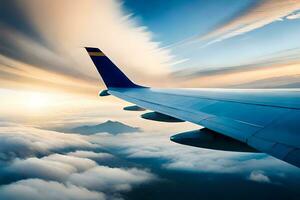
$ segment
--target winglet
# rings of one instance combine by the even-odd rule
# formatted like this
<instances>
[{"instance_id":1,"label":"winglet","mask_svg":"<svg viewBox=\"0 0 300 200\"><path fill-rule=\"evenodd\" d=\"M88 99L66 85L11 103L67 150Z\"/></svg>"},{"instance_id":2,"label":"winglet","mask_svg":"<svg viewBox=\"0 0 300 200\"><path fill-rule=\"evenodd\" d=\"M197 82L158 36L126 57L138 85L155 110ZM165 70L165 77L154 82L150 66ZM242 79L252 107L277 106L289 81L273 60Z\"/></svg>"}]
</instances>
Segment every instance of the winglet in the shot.
<instances>
[{"instance_id":1,"label":"winglet","mask_svg":"<svg viewBox=\"0 0 300 200\"><path fill-rule=\"evenodd\" d=\"M136 88L143 87L138 85L137 85L130 80L110 59L99 49L90 47L85 47L86 50L90 56L92 60L103 80L107 88Z\"/></svg>"}]
</instances>

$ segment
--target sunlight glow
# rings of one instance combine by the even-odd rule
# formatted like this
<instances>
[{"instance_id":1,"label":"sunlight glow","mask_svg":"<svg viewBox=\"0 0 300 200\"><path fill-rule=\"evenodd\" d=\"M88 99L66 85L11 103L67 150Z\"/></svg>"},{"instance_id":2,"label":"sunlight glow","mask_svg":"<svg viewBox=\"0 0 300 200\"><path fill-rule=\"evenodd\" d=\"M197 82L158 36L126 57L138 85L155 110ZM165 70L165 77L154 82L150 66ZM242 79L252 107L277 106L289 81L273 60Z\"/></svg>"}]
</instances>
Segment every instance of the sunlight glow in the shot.
<instances>
[{"instance_id":1,"label":"sunlight glow","mask_svg":"<svg viewBox=\"0 0 300 200\"><path fill-rule=\"evenodd\" d=\"M47 96L40 93L33 93L31 94L30 94L26 103L29 108L34 109L40 109L44 107L45 107L50 104L50 101L48 97Z\"/></svg>"}]
</instances>

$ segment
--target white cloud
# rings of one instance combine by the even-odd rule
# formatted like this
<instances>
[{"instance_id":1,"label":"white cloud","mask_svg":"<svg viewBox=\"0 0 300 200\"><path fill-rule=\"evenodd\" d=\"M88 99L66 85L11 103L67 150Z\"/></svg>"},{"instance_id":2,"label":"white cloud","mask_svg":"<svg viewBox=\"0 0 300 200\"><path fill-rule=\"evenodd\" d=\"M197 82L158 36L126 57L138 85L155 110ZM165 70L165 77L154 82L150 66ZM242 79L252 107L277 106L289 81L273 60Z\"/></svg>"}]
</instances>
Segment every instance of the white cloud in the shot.
<instances>
[{"instance_id":1,"label":"white cloud","mask_svg":"<svg viewBox=\"0 0 300 200\"><path fill-rule=\"evenodd\" d=\"M76 158L76 157L54 154L49 156L41 158L29 158L24 160L16 159L9 167L8 165L7 171L10 173L24 176L28 178L40 178L49 180L62 181L66 180L70 175L77 172L81 172L96 166L98 165L94 161L84 158Z\"/></svg>"},{"instance_id":2,"label":"white cloud","mask_svg":"<svg viewBox=\"0 0 300 200\"><path fill-rule=\"evenodd\" d=\"M52 199L59 200L105 200L106 198L105 194L98 192L90 191L84 188L76 186L69 184L64 184L52 181L47 181L39 179L26 179L28 180L23 180L7 185L0 187L0 195L1 199L10 200L20 200L18 199L27 200L41 200L39 199L48 200L54 200Z\"/></svg>"},{"instance_id":3,"label":"white cloud","mask_svg":"<svg viewBox=\"0 0 300 200\"><path fill-rule=\"evenodd\" d=\"M286 19L291 19L289 20L298 19L300 18L300 12L296 13L295 13L287 16Z\"/></svg>"},{"instance_id":4,"label":"white cloud","mask_svg":"<svg viewBox=\"0 0 300 200\"><path fill-rule=\"evenodd\" d=\"M281 19L295 11L300 9L300 2L292 0L264 0L256 6L250 9L250 10L219 27L213 31L200 38L202 40L210 41L207 43L210 44L240 35L263 27L280 19Z\"/></svg>"},{"instance_id":5,"label":"white cloud","mask_svg":"<svg viewBox=\"0 0 300 200\"><path fill-rule=\"evenodd\" d=\"M69 180L72 184L80 186L87 188L91 190L106 191L106 192L113 191L126 191L131 190L132 185L150 181L156 177L154 175L144 170L137 169L133 168L129 169L117 168L112 168L105 166L98 166L88 170L82 173L75 173L70 176Z\"/></svg>"},{"instance_id":6,"label":"white cloud","mask_svg":"<svg viewBox=\"0 0 300 200\"><path fill-rule=\"evenodd\" d=\"M68 153L67 155L73 156L81 158L98 159L109 159L114 157L114 156L108 153L98 152L88 151L76 150L78 151Z\"/></svg>"},{"instance_id":7,"label":"white cloud","mask_svg":"<svg viewBox=\"0 0 300 200\"><path fill-rule=\"evenodd\" d=\"M72 134L65 134L60 132L45 130L14 124L10 124L9 126L0 126L0 156L2 160L8 160L17 157L26 157L31 156L37 154L48 154L52 151L62 150L66 148L93 148L98 146L87 141L83 136Z\"/></svg>"},{"instance_id":8,"label":"white cloud","mask_svg":"<svg viewBox=\"0 0 300 200\"><path fill-rule=\"evenodd\" d=\"M293 167L281 161L266 155L258 154L240 153L220 151L210 150L187 146L174 143L169 140L168 132L163 132L159 134L154 134L150 132L144 132L142 133L135 133L112 136L105 134L99 134L91 137L91 140L105 147L114 149L119 148L119 152L130 158L154 158L167 160L162 166L167 169L186 170L202 172L227 173L243 173L254 169L259 170L269 168L277 169L280 165L280 170L287 169L293 169Z\"/></svg>"},{"instance_id":9,"label":"white cloud","mask_svg":"<svg viewBox=\"0 0 300 200\"><path fill-rule=\"evenodd\" d=\"M268 176L265 175L263 171L252 171L248 178L248 179L252 181L265 183L269 183L271 182Z\"/></svg>"},{"instance_id":10,"label":"white cloud","mask_svg":"<svg viewBox=\"0 0 300 200\"><path fill-rule=\"evenodd\" d=\"M44 179L51 180L61 181L67 178L71 173L76 171L76 168L70 165L65 164L65 163L49 161L37 158L27 158L29 159L22 160L16 159L18 160L14 161L12 165L8 167L7 171L11 174L21 175L27 178L40 178Z\"/></svg>"},{"instance_id":11,"label":"white cloud","mask_svg":"<svg viewBox=\"0 0 300 200\"><path fill-rule=\"evenodd\" d=\"M10 123L1 123L0 132L0 144L2 159L14 159L5 169L7 173L13 174L17 176L28 178L37 178L62 182L66 183L72 181L79 185L84 183L84 181L81 183L80 179L84 180L88 187L95 187L91 182L106 188L110 184L114 184L112 191L129 190L133 184L140 183L151 180L154 176L150 172L140 169L130 169L112 168L105 166L100 166L93 160L106 159L112 159L115 157L109 153L99 152L97 153L90 150L79 150L68 152L73 149L97 149L101 146L88 141L88 137L75 134L65 134L60 132L44 130ZM66 152L66 155L55 153L52 152ZM35 157L37 155L45 155L41 158ZM95 181L95 177L100 180Z\"/></svg>"},{"instance_id":12,"label":"white cloud","mask_svg":"<svg viewBox=\"0 0 300 200\"><path fill-rule=\"evenodd\" d=\"M128 191L132 189L133 186L154 180L156 176L146 169L128 168L119 168L115 167L101 166L91 159L59 154L54 154L40 158L28 158L23 160L17 159L5 168L4 172L21 179L40 180L41 184L47 187L49 183L51 183L49 188L45 188L50 193L55 193L57 188L56 187L52 188L53 183L58 187L65 187L66 193L71 188L80 189L88 192L93 191L97 191L99 192L94 194L104 194L107 196L120 196L120 192ZM23 191L25 186L22 184L27 181L18 181L18 182L3 186L0 189L0 197L12 195L12 197L16 197L22 192L31 197L32 193L37 193L37 191L33 191L29 188L30 191ZM13 188L16 192L16 194L10 193ZM37 187L38 192L42 192ZM31 187L32 181L29 181ZM47 182L49 181L54 181L56 182ZM84 153L88 155L90 153Z\"/></svg>"},{"instance_id":13,"label":"white cloud","mask_svg":"<svg viewBox=\"0 0 300 200\"><path fill-rule=\"evenodd\" d=\"M74 167L75 169L76 167L76 172L81 172L89 169L96 166L98 164L92 160L87 158L75 157L70 155L52 154L52 155L42 158L42 159L47 161L58 162L66 164Z\"/></svg>"}]
</instances>

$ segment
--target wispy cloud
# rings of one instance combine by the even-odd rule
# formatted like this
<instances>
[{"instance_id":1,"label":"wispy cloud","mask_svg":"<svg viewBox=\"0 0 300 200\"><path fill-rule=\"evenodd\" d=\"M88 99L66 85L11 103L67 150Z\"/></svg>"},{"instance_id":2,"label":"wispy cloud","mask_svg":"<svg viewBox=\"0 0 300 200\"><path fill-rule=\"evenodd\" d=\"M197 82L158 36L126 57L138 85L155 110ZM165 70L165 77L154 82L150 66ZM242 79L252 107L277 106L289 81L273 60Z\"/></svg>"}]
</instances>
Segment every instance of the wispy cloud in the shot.
<instances>
[{"instance_id":1,"label":"wispy cloud","mask_svg":"<svg viewBox=\"0 0 300 200\"><path fill-rule=\"evenodd\" d=\"M186 69L172 73L174 77L183 80L182 85L189 87L237 87L241 86L246 87L278 87L287 86L300 81L296 79L300 73L299 64L300 66L299 48L295 48L288 50L277 52L259 57L254 60L252 60L233 66L229 66L211 67L207 69L200 70L201 66L194 68Z\"/></svg>"},{"instance_id":2,"label":"wispy cloud","mask_svg":"<svg viewBox=\"0 0 300 200\"><path fill-rule=\"evenodd\" d=\"M298 19L300 18L300 12L296 12L298 13L294 13L292 14L287 16L286 19L291 19L289 20Z\"/></svg>"},{"instance_id":3,"label":"wispy cloud","mask_svg":"<svg viewBox=\"0 0 300 200\"><path fill-rule=\"evenodd\" d=\"M244 34L246 33L263 27L278 20L283 18L300 9L300 2L296 0L264 0L252 8L250 10L222 25L211 32L195 40L207 41L207 44L211 44L240 35Z\"/></svg>"},{"instance_id":4,"label":"wispy cloud","mask_svg":"<svg viewBox=\"0 0 300 200\"><path fill-rule=\"evenodd\" d=\"M24 17L14 20L12 16L3 11L0 23L1 46L0 51L1 56L0 61L1 69L0 87L21 88L25 85L28 87L41 86L48 88L63 89L80 93L86 89L95 92L100 82L100 78L88 56L83 49L84 46L95 46L100 48L131 77L134 76L139 81L155 83L155 80L162 80L161 77L167 77L171 62L175 62L169 50L160 48L159 43L153 41L152 33L145 27L138 24L136 20L123 10L121 2L117 0L106 0L101 2L96 0L80 1L44 1L30 0L26 2L15 0L0 8L6 10L21 9ZM16 26L16 20L20 24L30 24L30 26Z\"/></svg>"}]
</instances>

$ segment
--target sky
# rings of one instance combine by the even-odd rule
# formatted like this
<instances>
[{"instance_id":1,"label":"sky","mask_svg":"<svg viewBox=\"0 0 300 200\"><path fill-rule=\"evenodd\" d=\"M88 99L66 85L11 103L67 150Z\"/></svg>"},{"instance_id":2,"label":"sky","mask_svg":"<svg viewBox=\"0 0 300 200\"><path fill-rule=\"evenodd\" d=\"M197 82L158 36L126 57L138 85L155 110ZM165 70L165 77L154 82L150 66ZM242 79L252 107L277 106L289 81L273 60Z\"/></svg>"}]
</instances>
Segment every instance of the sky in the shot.
<instances>
[{"instance_id":1,"label":"sky","mask_svg":"<svg viewBox=\"0 0 300 200\"><path fill-rule=\"evenodd\" d=\"M0 5L0 144L0 199L52 199L182 199L221 199L297 199L299 195L300 170L295 167L264 154L233 153L195 148L172 143L168 138L173 134L200 128L190 123L168 124L146 121L139 117L140 113L126 112L121 109L128 104L113 97L99 98L98 93L105 87L83 47L88 46L98 47L134 81L143 85L166 88L181 87L196 88L200 87L227 88L300 88L300 0L168 0L137 1L133 0L43 0L1 0ZM89 135L70 133L70 129L80 126L100 124L108 120L118 121L133 127L139 127L142 131L115 135L104 133Z\"/></svg>"}]
</instances>

